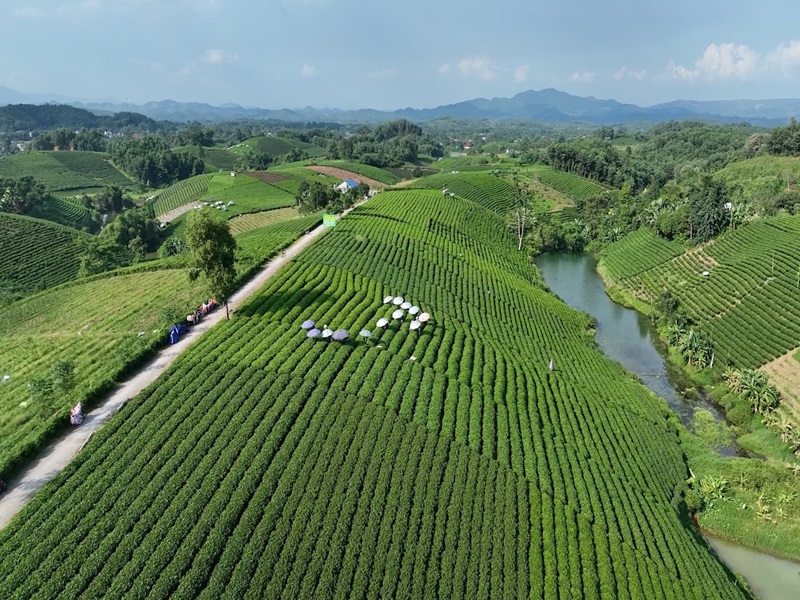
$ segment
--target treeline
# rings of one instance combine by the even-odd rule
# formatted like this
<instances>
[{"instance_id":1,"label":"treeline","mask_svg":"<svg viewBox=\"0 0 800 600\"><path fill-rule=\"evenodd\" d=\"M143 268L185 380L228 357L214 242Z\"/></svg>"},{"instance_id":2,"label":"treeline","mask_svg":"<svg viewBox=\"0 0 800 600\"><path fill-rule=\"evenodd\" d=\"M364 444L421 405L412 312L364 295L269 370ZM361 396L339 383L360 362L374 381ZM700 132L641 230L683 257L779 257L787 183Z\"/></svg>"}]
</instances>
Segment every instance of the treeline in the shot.
<instances>
[{"instance_id":1,"label":"treeline","mask_svg":"<svg viewBox=\"0 0 800 600\"><path fill-rule=\"evenodd\" d=\"M672 121L658 125L646 132L635 133L625 144L625 138L618 135L619 131L609 127L600 128L594 135L575 140L553 143L541 153L542 161L558 169L598 181L609 186L619 188L628 183L635 192L651 186L661 187L671 180L680 180L687 172L700 173L712 173L733 162L764 154L787 156L800 156L800 124L793 118L788 126L776 128L768 132L747 124L719 125L690 121L678 122Z\"/></svg>"},{"instance_id":2,"label":"treeline","mask_svg":"<svg viewBox=\"0 0 800 600\"><path fill-rule=\"evenodd\" d=\"M36 182L32 176L25 176L17 179L0 177L0 211L18 214L31 215L46 202L50 195L42 184Z\"/></svg>"},{"instance_id":3,"label":"treeline","mask_svg":"<svg viewBox=\"0 0 800 600\"><path fill-rule=\"evenodd\" d=\"M646 132L635 133L628 144L610 128L600 128L595 135L576 140L551 144L542 154L542 161L558 169L598 181L612 187L620 188L627 182L634 191L654 186L661 187L671 180L678 178L686 171L713 172L732 162L746 158L753 152L747 148L747 138L761 131L746 124L721 126L689 121L679 122L671 121L656 126Z\"/></svg>"},{"instance_id":4,"label":"treeline","mask_svg":"<svg viewBox=\"0 0 800 600\"><path fill-rule=\"evenodd\" d=\"M436 157L443 156L443 147L424 135L420 127L404 119L384 123L373 128L363 126L350 133L329 142L326 147L329 159L343 159L379 167L395 167L407 163L417 162L420 153Z\"/></svg>"},{"instance_id":5,"label":"treeline","mask_svg":"<svg viewBox=\"0 0 800 600\"><path fill-rule=\"evenodd\" d=\"M67 128L60 128L55 130L42 132L32 143L32 149L45 151L56 150L94 151L99 152L106 151L108 140L104 135L102 131L95 129L80 129L78 132Z\"/></svg>"},{"instance_id":6,"label":"treeline","mask_svg":"<svg viewBox=\"0 0 800 600\"><path fill-rule=\"evenodd\" d=\"M148 136L140 139L128 140L118 140L111 143L108 148L112 161L120 168L143 185L151 188L166 187L176 182L204 172L205 165L203 160L185 153L173 152L164 140L153 136Z\"/></svg>"},{"instance_id":7,"label":"treeline","mask_svg":"<svg viewBox=\"0 0 800 600\"><path fill-rule=\"evenodd\" d=\"M176 126L172 123L163 121L159 122L137 113L122 112L111 115L97 115L87 110L67 105L51 104L42 105L18 104L0 107L0 131L34 131L66 128L74 130L82 129L96 129L116 131L131 130L152 132L171 129Z\"/></svg>"}]
</instances>

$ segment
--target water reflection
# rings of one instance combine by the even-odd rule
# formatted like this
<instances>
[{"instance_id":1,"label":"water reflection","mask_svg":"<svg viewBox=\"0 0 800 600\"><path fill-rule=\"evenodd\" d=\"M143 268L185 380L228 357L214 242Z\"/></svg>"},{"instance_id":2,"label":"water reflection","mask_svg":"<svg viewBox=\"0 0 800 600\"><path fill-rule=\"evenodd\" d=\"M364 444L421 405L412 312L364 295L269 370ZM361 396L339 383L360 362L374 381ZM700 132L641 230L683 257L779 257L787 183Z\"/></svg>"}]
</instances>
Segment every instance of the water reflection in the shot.
<instances>
[{"instance_id":1,"label":"water reflection","mask_svg":"<svg viewBox=\"0 0 800 600\"><path fill-rule=\"evenodd\" d=\"M717 408L696 394L687 399L678 391L684 387L680 373L670 368L666 358L666 349L657 336L647 317L611 301L605 292L603 281L596 272L596 260L587 254L546 254L537 258L536 262L548 286L567 304L594 317L597 323L597 343L607 356L623 365L628 371L637 375L646 386L666 401L685 426L690 426L695 408L703 408L712 412L717 420L724 421L724 417ZM735 451L730 447L725 453L733 455Z\"/></svg>"}]
</instances>

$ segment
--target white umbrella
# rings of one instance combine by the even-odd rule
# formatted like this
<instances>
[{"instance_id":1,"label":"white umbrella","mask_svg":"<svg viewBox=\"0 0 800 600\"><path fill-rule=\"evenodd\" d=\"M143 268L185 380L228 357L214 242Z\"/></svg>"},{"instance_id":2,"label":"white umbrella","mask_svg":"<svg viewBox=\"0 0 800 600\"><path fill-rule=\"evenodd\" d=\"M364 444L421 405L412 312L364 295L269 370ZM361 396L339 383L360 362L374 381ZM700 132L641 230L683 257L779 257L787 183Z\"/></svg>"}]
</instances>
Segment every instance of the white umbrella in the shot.
<instances>
[{"instance_id":1,"label":"white umbrella","mask_svg":"<svg viewBox=\"0 0 800 600\"><path fill-rule=\"evenodd\" d=\"M334 333L334 331L330 329L327 328L322 331L322 334L321 334L323 338L330 338Z\"/></svg>"},{"instance_id":2,"label":"white umbrella","mask_svg":"<svg viewBox=\"0 0 800 600\"><path fill-rule=\"evenodd\" d=\"M398 296L397 298L396 296L392 302L394 305L399 306L404 302L404 300L402 296Z\"/></svg>"},{"instance_id":3,"label":"white umbrella","mask_svg":"<svg viewBox=\"0 0 800 600\"><path fill-rule=\"evenodd\" d=\"M407 310L411 308L412 306L412 304L411 303L406 301L407 302L403 302L400 306L402 309Z\"/></svg>"},{"instance_id":4,"label":"white umbrella","mask_svg":"<svg viewBox=\"0 0 800 600\"><path fill-rule=\"evenodd\" d=\"M372 335L371 331L364 329L363 329L359 332L359 336L366 338L370 338Z\"/></svg>"},{"instance_id":5,"label":"white umbrella","mask_svg":"<svg viewBox=\"0 0 800 600\"><path fill-rule=\"evenodd\" d=\"M386 296L383 301L384 304L388 304L393 302L394 298L393 296Z\"/></svg>"},{"instance_id":6,"label":"white umbrella","mask_svg":"<svg viewBox=\"0 0 800 600\"><path fill-rule=\"evenodd\" d=\"M321 332L318 328L314 328L310 330L309 330L306 335L309 338L315 338L319 336L320 336Z\"/></svg>"},{"instance_id":7,"label":"white umbrella","mask_svg":"<svg viewBox=\"0 0 800 600\"><path fill-rule=\"evenodd\" d=\"M409 313L412 315L416 315L419 313L420 313L421 308L417 306L413 306L409 309Z\"/></svg>"},{"instance_id":8,"label":"white umbrella","mask_svg":"<svg viewBox=\"0 0 800 600\"><path fill-rule=\"evenodd\" d=\"M384 328L388 325L388 321L386 318L382 318L377 321L376 326L380 328Z\"/></svg>"},{"instance_id":9,"label":"white umbrella","mask_svg":"<svg viewBox=\"0 0 800 600\"><path fill-rule=\"evenodd\" d=\"M427 313L423 313L418 316L418 320L423 323L427 323L431 316Z\"/></svg>"},{"instance_id":10,"label":"white umbrella","mask_svg":"<svg viewBox=\"0 0 800 600\"><path fill-rule=\"evenodd\" d=\"M395 319L402 319L404 316L404 311L400 309L396 310L392 313L392 318Z\"/></svg>"},{"instance_id":11,"label":"white umbrella","mask_svg":"<svg viewBox=\"0 0 800 600\"><path fill-rule=\"evenodd\" d=\"M418 330L422 323L418 320L413 320L410 324L410 329L413 330Z\"/></svg>"}]
</instances>

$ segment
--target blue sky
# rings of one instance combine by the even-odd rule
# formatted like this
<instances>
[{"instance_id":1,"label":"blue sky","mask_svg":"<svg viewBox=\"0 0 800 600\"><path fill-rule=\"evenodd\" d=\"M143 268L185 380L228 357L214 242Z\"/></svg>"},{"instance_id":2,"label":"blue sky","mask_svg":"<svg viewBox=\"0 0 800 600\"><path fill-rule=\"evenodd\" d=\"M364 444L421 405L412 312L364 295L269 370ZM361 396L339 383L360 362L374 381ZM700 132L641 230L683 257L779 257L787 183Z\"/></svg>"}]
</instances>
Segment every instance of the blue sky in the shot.
<instances>
[{"instance_id":1,"label":"blue sky","mask_svg":"<svg viewBox=\"0 0 800 600\"><path fill-rule=\"evenodd\" d=\"M53 93L84 99L110 99L134 102L168 99L277 108L301 106L387 109L434 106L479 97L510 96L523 90L553 87L572 93L646 105L676 99L752 99L800 96L800 9L795 0L677 0L655 3L630 0L510 0L480 1L291 0L4 0L0 9L0 84L27 93Z\"/></svg>"}]
</instances>

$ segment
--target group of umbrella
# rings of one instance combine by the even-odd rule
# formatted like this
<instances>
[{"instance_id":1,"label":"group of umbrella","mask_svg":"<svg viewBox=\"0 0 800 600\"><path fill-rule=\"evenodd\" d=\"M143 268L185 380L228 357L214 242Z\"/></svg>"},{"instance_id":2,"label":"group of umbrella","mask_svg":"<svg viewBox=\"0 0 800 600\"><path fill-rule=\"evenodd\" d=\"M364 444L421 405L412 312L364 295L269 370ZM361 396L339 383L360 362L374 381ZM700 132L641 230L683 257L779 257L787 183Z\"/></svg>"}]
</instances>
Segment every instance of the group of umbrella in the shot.
<instances>
[{"instance_id":1,"label":"group of umbrella","mask_svg":"<svg viewBox=\"0 0 800 600\"><path fill-rule=\"evenodd\" d=\"M397 307L392 313L391 317L392 321L402 321L408 312L413 318L409 326L412 331L419 331L430 319L430 313L422 312L419 306L413 305L401 296L386 296L383 301L383 305L392 305ZM332 330L326 325L321 329L317 328L314 320L306 320L301 324L301 328L307 331L306 338L320 338L343 342L349 338L349 331L345 329ZM391 321L386 318L380 318L376 323L377 329L384 330ZM367 339L373 335L369 329L362 329L359 333L360 337Z\"/></svg>"}]
</instances>

